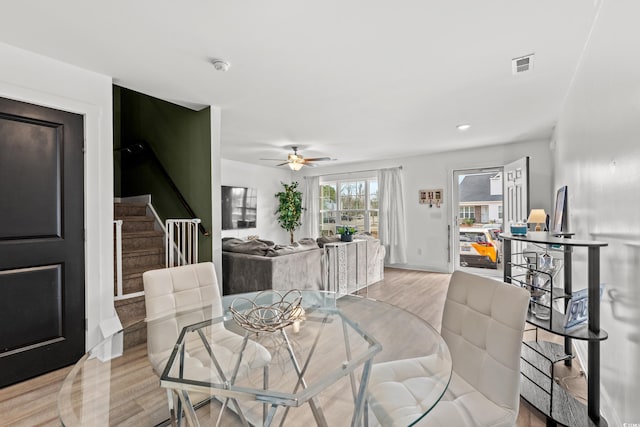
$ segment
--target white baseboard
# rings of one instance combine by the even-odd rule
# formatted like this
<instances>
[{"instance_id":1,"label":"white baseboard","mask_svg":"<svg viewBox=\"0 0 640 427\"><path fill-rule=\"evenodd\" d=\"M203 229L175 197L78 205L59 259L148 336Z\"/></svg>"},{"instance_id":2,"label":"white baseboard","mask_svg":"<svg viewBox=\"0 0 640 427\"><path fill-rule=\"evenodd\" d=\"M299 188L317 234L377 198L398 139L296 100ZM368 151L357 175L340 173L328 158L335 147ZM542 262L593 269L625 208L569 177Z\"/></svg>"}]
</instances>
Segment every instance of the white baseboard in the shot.
<instances>
[{"instance_id":1,"label":"white baseboard","mask_svg":"<svg viewBox=\"0 0 640 427\"><path fill-rule=\"evenodd\" d=\"M385 267L401 269L423 271L437 273L443 273L447 274L450 272L445 271L440 268L428 266L421 265L403 264L385 264Z\"/></svg>"}]
</instances>

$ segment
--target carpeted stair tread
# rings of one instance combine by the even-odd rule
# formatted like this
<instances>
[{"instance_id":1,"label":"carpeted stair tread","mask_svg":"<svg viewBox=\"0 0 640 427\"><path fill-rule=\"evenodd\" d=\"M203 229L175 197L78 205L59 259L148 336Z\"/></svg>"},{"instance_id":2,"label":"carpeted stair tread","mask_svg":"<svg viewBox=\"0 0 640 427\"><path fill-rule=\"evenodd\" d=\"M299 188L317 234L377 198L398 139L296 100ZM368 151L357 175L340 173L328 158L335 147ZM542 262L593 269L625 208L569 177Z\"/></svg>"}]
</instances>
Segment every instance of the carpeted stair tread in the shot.
<instances>
[{"instance_id":1,"label":"carpeted stair tread","mask_svg":"<svg viewBox=\"0 0 640 427\"><path fill-rule=\"evenodd\" d=\"M136 297L120 300L116 300L114 303L116 309L123 327L124 328L139 322L145 318L146 314L144 296L138 296Z\"/></svg>"},{"instance_id":2,"label":"carpeted stair tread","mask_svg":"<svg viewBox=\"0 0 640 427\"><path fill-rule=\"evenodd\" d=\"M162 232L154 230L143 230L141 231L127 231L122 233L122 241L123 251L128 252L132 250L154 247L164 248L164 235Z\"/></svg>"},{"instance_id":3,"label":"carpeted stair tread","mask_svg":"<svg viewBox=\"0 0 640 427\"><path fill-rule=\"evenodd\" d=\"M123 279L128 279L137 277L142 276L143 273L147 271L165 268L165 265L156 264L158 265L148 265L131 267L127 269L127 273L123 271Z\"/></svg>"},{"instance_id":4,"label":"carpeted stair tread","mask_svg":"<svg viewBox=\"0 0 640 427\"><path fill-rule=\"evenodd\" d=\"M143 291L142 275L146 271L165 268L164 263L164 234L156 228L155 218L147 213L147 203L114 203L114 218L122 221L122 288L125 295ZM137 297L114 301L116 309L124 327L135 331L131 333L125 346L133 345L146 341L145 306L144 296Z\"/></svg>"},{"instance_id":5,"label":"carpeted stair tread","mask_svg":"<svg viewBox=\"0 0 640 427\"><path fill-rule=\"evenodd\" d=\"M140 216L114 216L115 221L116 220L120 219L124 221L139 222L153 222L156 220L152 217L144 216L142 215L138 215Z\"/></svg>"},{"instance_id":6,"label":"carpeted stair tread","mask_svg":"<svg viewBox=\"0 0 640 427\"><path fill-rule=\"evenodd\" d=\"M155 220L153 218L145 217L127 217L123 219L122 228L123 235L133 232L148 231L154 231Z\"/></svg>"},{"instance_id":7,"label":"carpeted stair tread","mask_svg":"<svg viewBox=\"0 0 640 427\"><path fill-rule=\"evenodd\" d=\"M120 218L128 216L145 216L147 213L147 205L144 203L114 203L114 218Z\"/></svg>"},{"instance_id":8,"label":"carpeted stair tread","mask_svg":"<svg viewBox=\"0 0 640 427\"><path fill-rule=\"evenodd\" d=\"M125 250L123 248L123 258L127 257L142 256L152 254L161 254L164 252L164 248L160 247L150 247L146 248L141 248Z\"/></svg>"},{"instance_id":9,"label":"carpeted stair tread","mask_svg":"<svg viewBox=\"0 0 640 427\"><path fill-rule=\"evenodd\" d=\"M123 232L122 239L128 238L140 238L149 237L164 236L163 232L155 230L143 230L141 231L135 231Z\"/></svg>"}]
</instances>

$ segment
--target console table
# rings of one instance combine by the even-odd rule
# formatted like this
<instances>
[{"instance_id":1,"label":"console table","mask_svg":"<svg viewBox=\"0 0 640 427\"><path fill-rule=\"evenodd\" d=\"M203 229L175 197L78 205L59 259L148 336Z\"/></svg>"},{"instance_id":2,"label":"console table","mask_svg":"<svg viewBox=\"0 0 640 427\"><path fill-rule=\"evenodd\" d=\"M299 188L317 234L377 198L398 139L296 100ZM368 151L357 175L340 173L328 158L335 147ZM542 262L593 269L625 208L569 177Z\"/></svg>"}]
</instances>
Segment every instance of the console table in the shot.
<instances>
[{"instance_id":1,"label":"console table","mask_svg":"<svg viewBox=\"0 0 640 427\"><path fill-rule=\"evenodd\" d=\"M366 240L361 240L355 239L350 242L338 242L326 243L324 246L324 257L325 267L324 271L325 285L325 289L342 295L352 293L362 288L366 288L369 284L368 275L368 248Z\"/></svg>"}]
</instances>

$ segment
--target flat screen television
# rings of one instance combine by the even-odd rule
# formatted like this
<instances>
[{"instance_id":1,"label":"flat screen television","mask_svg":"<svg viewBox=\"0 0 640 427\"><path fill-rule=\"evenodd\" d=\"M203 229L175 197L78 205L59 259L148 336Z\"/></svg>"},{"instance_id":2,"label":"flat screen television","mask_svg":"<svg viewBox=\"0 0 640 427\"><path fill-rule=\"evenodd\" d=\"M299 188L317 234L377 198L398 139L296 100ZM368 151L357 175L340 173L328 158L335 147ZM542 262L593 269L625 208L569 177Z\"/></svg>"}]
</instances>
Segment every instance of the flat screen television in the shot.
<instances>
[{"instance_id":1,"label":"flat screen television","mask_svg":"<svg viewBox=\"0 0 640 427\"><path fill-rule=\"evenodd\" d=\"M567 193L567 186L561 186L557 191L554 212L551 227L551 234L559 234L568 233Z\"/></svg>"},{"instance_id":2,"label":"flat screen television","mask_svg":"<svg viewBox=\"0 0 640 427\"><path fill-rule=\"evenodd\" d=\"M222 217L222 230L256 228L257 212L257 189L253 188L230 186L222 186L221 191L222 207L221 211Z\"/></svg>"}]
</instances>

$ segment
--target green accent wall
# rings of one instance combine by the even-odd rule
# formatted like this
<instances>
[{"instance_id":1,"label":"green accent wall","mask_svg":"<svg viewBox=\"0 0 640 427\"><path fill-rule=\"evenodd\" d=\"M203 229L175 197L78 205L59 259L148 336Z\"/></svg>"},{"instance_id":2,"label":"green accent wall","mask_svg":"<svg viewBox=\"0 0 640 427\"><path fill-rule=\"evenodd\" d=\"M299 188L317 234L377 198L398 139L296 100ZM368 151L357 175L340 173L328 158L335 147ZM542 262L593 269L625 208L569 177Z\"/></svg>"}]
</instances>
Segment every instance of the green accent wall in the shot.
<instances>
[{"instance_id":1,"label":"green accent wall","mask_svg":"<svg viewBox=\"0 0 640 427\"><path fill-rule=\"evenodd\" d=\"M114 146L116 141L123 147L139 141L145 141L153 150L175 184L204 226L210 232L212 223L211 174L211 129L209 108L196 111L127 89L114 86L114 103L119 102L114 107L114 134L119 130L119 138L114 135ZM183 208L177 196L156 164L146 156L130 156L123 154L116 154L114 164L123 166L114 172L121 177L114 179L114 184L120 183L120 192L123 197L151 194L153 206L163 220L170 218L190 218L187 210ZM199 233L199 261L212 261L211 244L211 237ZM116 110L120 112L119 117L115 118Z\"/></svg>"},{"instance_id":2,"label":"green accent wall","mask_svg":"<svg viewBox=\"0 0 640 427\"><path fill-rule=\"evenodd\" d=\"M121 197L121 159L119 150L121 146L121 120L120 97L121 91L119 86L113 86L113 128L114 166L114 197Z\"/></svg>"}]
</instances>

